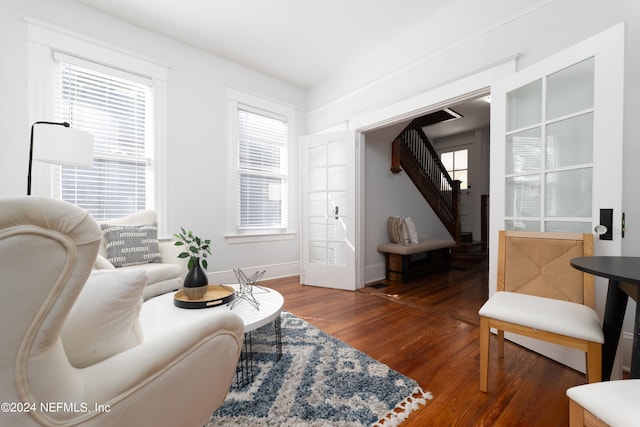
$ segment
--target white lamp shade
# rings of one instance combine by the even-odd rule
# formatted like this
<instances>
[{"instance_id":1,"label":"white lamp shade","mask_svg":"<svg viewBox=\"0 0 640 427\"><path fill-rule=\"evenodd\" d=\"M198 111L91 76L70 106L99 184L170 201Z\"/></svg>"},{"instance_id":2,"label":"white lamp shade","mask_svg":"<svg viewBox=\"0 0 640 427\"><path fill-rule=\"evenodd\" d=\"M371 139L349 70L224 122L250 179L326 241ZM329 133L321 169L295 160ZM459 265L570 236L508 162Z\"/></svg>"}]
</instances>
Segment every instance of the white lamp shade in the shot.
<instances>
[{"instance_id":1,"label":"white lamp shade","mask_svg":"<svg viewBox=\"0 0 640 427\"><path fill-rule=\"evenodd\" d=\"M87 132L60 125L36 125L33 130L33 159L44 162L57 164L77 166L92 166L93 162L93 144L94 140L93 135Z\"/></svg>"}]
</instances>

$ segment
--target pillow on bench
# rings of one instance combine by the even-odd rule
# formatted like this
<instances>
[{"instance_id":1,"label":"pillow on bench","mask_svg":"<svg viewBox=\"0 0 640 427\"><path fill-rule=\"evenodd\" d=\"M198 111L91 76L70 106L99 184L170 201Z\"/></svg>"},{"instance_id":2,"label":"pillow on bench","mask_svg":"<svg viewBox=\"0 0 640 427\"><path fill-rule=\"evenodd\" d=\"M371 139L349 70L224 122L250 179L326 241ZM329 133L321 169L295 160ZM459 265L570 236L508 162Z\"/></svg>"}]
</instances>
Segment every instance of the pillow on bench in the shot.
<instances>
[{"instance_id":1,"label":"pillow on bench","mask_svg":"<svg viewBox=\"0 0 640 427\"><path fill-rule=\"evenodd\" d=\"M411 243L417 244L419 240L415 224L411 217L404 218L400 217L393 217L389 216L387 225L390 242L398 244L407 245Z\"/></svg>"}]
</instances>

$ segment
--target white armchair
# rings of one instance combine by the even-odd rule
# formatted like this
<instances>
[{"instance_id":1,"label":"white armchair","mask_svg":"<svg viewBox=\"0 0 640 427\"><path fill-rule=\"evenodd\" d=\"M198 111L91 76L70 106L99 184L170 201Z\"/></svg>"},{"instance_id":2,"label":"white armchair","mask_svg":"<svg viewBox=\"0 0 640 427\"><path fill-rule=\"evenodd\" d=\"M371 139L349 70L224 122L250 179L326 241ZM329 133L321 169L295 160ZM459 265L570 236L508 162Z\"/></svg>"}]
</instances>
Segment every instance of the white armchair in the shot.
<instances>
[{"instance_id":1,"label":"white armchair","mask_svg":"<svg viewBox=\"0 0 640 427\"><path fill-rule=\"evenodd\" d=\"M101 426L105 425L202 426L223 401L234 375L243 340L243 321L233 313L215 314L144 341L144 330L140 331L135 308L139 306L147 275L141 271L92 273L101 236L98 226L86 211L61 201L36 197L0 198L0 283L3 295L0 301L0 401L8 404L0 413L0 426ZM82 325L69 325L73 318L86 319L92 316L97 319L95 327L82 342ZM127 285L108 293L104 286L115 277L127 281ZM105 316L96 312L114 294L113 307L105 307ZM111 312L116 304L134 306L116 315ZM130 327L113 330L108 326L125 322ZM100 290L99 297L87 293L90 285ZM93 311L89 314L80 312L87 306Z\"/></svg>"}]
</instances>

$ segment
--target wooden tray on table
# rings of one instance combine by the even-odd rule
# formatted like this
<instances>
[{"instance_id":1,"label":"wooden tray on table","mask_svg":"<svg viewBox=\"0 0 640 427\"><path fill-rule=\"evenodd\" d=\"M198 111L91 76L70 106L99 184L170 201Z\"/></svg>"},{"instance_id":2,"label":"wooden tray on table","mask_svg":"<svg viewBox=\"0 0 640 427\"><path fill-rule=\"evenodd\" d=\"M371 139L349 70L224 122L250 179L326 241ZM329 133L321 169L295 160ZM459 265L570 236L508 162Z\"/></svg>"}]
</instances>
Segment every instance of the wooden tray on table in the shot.
<instances>
[{"instance_id":1,"label":"wooden tray on table","mask_svg":"<svg viewBox=\"0 0 640 427\"><path fill-rule=\"evenodd\" d=\"M181 308L190 309L197 309L213 307L226 304L234 299L235 295L234 289L230 286L220 285L208 285L207 291L203 297L196 299L190 299L186 297L183 290L178 291L174 296L174 305Z\"/></svg>"}]
</instances>

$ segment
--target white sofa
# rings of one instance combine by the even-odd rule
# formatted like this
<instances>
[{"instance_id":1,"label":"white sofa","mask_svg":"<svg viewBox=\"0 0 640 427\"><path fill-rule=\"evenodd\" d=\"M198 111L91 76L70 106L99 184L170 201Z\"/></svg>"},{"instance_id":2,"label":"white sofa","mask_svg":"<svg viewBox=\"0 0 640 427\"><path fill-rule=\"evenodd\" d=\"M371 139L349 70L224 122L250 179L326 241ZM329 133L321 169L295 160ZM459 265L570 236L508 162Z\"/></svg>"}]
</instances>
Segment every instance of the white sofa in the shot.
<instances>
[{"instance_id":1,"label":"white sofa","mask_svg":"<svg viewBox=\"0 0 640 427\"><path fill-rule=\"evenodd\" d=\"M105 230L106 226L114 225L131 226L151 226L157 223L157 213L153 210L147 209L123 218L99 222L103 232L103 236L95 266L96 269L116 269L129 270L142 269L147 273L148 281L143 293L143 298L146 300L152 297L179 289L187 272L186 261L176 257L182 250L171 241L158 241L159 260L152 262L144 262L139 264L116 267L109 259L107 247L109 243ZM155 235L157 240L157 227Z\"/></svg>"},{"instance_id":2,"label":"white sofa","mask_svg":"<svg viewBox=\"0 0 640 427\"><path fill-rule=\"evenodd\" d=\"M32 196L0 199L0 287L4 294L0 301L0 401L7 402L0 413L0 426L26 427L41 426L107 426L202 427L224 400L234 376L242 346L244 331L243 321L234 312L214 312L187 324L177 325L152 337L145 337L144 325L137 318L142 304L142 292L147 280L146 273L139 269L93 270L101 238L100 228L86 211L63 201Z\"/></svg>"}]
</instances>

